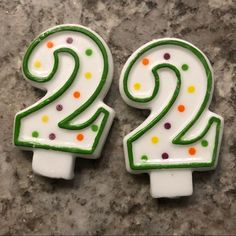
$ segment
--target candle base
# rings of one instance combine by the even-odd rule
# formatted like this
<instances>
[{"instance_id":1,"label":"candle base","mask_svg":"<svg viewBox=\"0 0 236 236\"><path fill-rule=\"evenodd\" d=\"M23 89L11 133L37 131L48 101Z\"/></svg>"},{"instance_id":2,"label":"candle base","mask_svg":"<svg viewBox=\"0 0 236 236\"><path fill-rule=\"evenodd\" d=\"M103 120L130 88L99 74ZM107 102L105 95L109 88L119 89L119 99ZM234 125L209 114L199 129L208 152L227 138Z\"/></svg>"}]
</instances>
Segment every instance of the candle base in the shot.
<instances>
[{"instance_id":1,"label":"candle base","mask_svg":"<svg viewBox=\"0 0 236 236\"><path fill-rule=\"evenodd\" d=\"M173 198L192 195L193 190L192 181L192 172L193 171L184 169L182 170L173 170L167 169L169 170L163 170L151 171L149 174L150 176L151 194L153 198L162 198L164 197Z\"/></svg>"},{"instance_id":2,"label":"candle base","mask_svg":"<svg viewBox=\"0 0 236 236\"><path fill-rule=\"evenodd\" d=\"M72 179L74 176L74 169L75 159L72 155L67 153L49 150L37 149L38 150L34 150L32 165L33 171L37 174L48 177L53 178Z\"/></svg>"}]
</instances>

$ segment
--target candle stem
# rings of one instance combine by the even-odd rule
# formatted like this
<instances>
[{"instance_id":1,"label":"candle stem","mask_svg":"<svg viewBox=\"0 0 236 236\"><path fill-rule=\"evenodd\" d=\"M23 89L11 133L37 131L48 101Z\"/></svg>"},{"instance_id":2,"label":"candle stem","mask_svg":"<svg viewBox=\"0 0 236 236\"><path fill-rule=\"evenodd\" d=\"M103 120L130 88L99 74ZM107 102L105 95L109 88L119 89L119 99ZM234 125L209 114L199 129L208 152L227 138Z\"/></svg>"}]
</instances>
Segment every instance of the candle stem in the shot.
<instances>
[{"instance_id":1,"label":"candle stem","mask_svg":"<svg viewBox=\"0 0 236 236\"><path fill-rule=\"evenodd\" d=\"M74 171L75 157L68 153L56 151L40 149L35 149L34 152L32 164L33 171L37 174L52 178L72 179L74 176Z\"/></svg>"},{"instance_id":2,"label":"candle stem","mask_svg":"<svg viewBox=\"0 0 236 236\"><path fill-rule=\"evenodd\" d=\"M191 195L193 191L192 182L192 170L184 169L176 169L172 170L171 169L167 170L160 170L152 171L149 173L150 177L151 193L152 197L157 198L166 197L170 198L174 198L183 196L187 196Z\"/></svg>"}]
</instances>

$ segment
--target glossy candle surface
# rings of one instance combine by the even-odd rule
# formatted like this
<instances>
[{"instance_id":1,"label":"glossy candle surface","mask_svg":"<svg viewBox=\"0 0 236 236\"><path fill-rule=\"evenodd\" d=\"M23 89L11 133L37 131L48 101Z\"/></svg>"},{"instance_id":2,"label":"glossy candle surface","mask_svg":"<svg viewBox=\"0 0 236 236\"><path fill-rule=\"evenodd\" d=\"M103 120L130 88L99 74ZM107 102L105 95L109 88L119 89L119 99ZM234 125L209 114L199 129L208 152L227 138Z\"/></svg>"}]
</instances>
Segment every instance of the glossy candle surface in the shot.
<instances>
[{"instance_id":1,"label":"glossy candle surface","mask_svg":"<svg viewBox=\"0 0 236 236\"><path fill-rule=\"evenodd\" d=\"M27 80L37 87L47 91L46 95L39 101L35 104L18 113L15 120L15 126L14 141L15 145L27 148L34 148L35 152L39 149L44 149L51 153L53 149L55 156L58 156L58 162L64 158L59 159L62 151L68 153L68 159L76 156L92 158L96 158L100 155L101 149L112 122L114 115L113 110L107 106L102 101L110 85L113 71L113 66L111 54L106 44L99 35L87 28L76 25L61 25L46 31L36 38L29 47L24 57L23 64L23 71ZM45 175L51 177L61 177L59 172L59 176L52 176L50 170ZM54 167L51 166L53 172Z\"/></svg>"},{"instance_id":2,"label":"glossy candle surface","mask_svg":"<svg viewBox=\"0 0 236 236\"><path fill-rule=\"evenodd\" d=\"M129 105L142 109L150 109L152 114L137 128L124 138L124 145L127 168L130 172L135 173L148 172L163 170L159 173L164 173L164 170L169 170L169 174L174 169L191 171L196 170L210 169L215 167L217 159L222 132L223 123L223 119L219 116L209 111L208 107L212 96L213 86L212 70L209 62L203 53L198 49L184 40L168 39L154 40L146 44L133 53L126 63L123 69L120 80L120 91L123 98ZM181 196L181 192L177 193L162 193L160 188L160 194L153 194L154 197L170 197ZM191 194L191 188L190 190L182 193L182 195L187 195ZM158 174L159 182L161 174ZM168 182L164 188L168 188ZM175 172L174 177L179 173Z\"/></svg>"}]
</instances>

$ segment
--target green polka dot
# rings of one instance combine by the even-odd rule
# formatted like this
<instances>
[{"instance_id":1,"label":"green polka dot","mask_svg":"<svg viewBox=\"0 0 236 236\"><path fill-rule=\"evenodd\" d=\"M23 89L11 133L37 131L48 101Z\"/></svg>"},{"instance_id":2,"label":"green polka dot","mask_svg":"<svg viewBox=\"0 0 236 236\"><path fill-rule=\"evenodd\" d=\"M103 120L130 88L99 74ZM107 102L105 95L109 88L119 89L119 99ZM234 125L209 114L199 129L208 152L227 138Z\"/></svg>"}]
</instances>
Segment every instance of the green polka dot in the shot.
<instances>
[{"instance_id":1,"label":"green polka dot","mask_svg":"<svg viewBox=\"0 0 236 236\"><path fill-rule=\"evenodd\" d=\"M39 137L39 132L37 131L33 131L32 133L32 137L36 138Z\"/></svg>"},{"instance_id":2,"label":"green polka dot","mask_svg":"<svg viewBox=\"0 0 236 236\"><path fill-rule=\"evenodd\" d=\"M92 125L91 127L92 131L96 132L98 130L98 126L96 125Z\"/></svg>"},{"instance_id":3,"label":"green polka dot","mask_svg":"<svg viewBox=\"0 0 236 236\"><path fill-rule=\"evenodd\" d=\"M189 67L187 64L183 64L182 66L182 70L185 71L187 71Z\"/></svg>"},{"instance_id":4,"label":"green polka dot","mask_svg":"<svg viewBox=\"0 0 236 236\"><path fill-rule=\"evenodd\" d=\"M92 49L86 49L85 53L87 56L91 56L93 52Z\"/></svg>"},{"instance_id":5,"label":"green polka dot","mask_svg":"<svg viewBox=\"0 0 236 236\"><path fill-rule=\"evenodd\" d=\"M208 141L207 140L203 140L202 139L201 144L203 147L207 147L208 145Z\"/></svg>"},{"instance_id":6,"label":"green polka dot","mask_svg":"<svg viewBox=\"0 0 236 236\"><path fill-rule=\"evenodd\" d=\"M147 161L148 160L148 156L146 155L142 155L141 158L142 161Z\"/></svg>"}]
</instances>

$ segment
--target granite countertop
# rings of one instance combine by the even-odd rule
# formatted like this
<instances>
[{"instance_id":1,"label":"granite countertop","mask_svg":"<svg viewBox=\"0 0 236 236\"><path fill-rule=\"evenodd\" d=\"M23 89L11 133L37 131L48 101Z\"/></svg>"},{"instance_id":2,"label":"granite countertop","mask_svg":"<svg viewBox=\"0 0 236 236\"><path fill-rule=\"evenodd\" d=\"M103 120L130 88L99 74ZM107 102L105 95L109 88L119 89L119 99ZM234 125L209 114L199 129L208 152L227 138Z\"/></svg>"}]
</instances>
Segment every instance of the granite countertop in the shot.
<instances>
[{"instance_id":1,"label":"granite countertop","mask_svg":"<svg viewBox=\"0 0 236 236\"><path fill-rule=\"evenodd\" d=\"M115 235L130 234L173 234L178 235L187 234L236 235L236 230L236 120L236 84L235 80L236 52L236 3L232 0L155 1L149 0L125 1L85 0L81 1L33 0L1 0L0 5L1 38L0 57L0 154L0 234L39 234L79 234L83 235L94 234L111 234ZM178 37L189 41L201 49L209 58L213 66L215 77L215 89L210 109L225 118L224 134L219 159L219 165L215 171L193 173L194 191L193 196L176 199L152 199L149 192L150 185L148 175L132 175L126 172L121 138L140 124L148 113L127 106L120 97L118 90L119 75L123 65L132 52L143 44L153 39L162 37ZM110 90L106 98L106 103L117 111L115 120L100 159L96 160L76 159L75 178L71 181L47 179L33 174L31 164L32 153L20 150L12 145L12 129L14 116L16 112L32 104L42 97L43 93L33 87L23 79L21 68L22 57L27 46L37 35L48 28L63 23L72 23L81 24L98 32L108 43L113 55L115 67L114 79Z\"/></svg>"}]
</instances>

